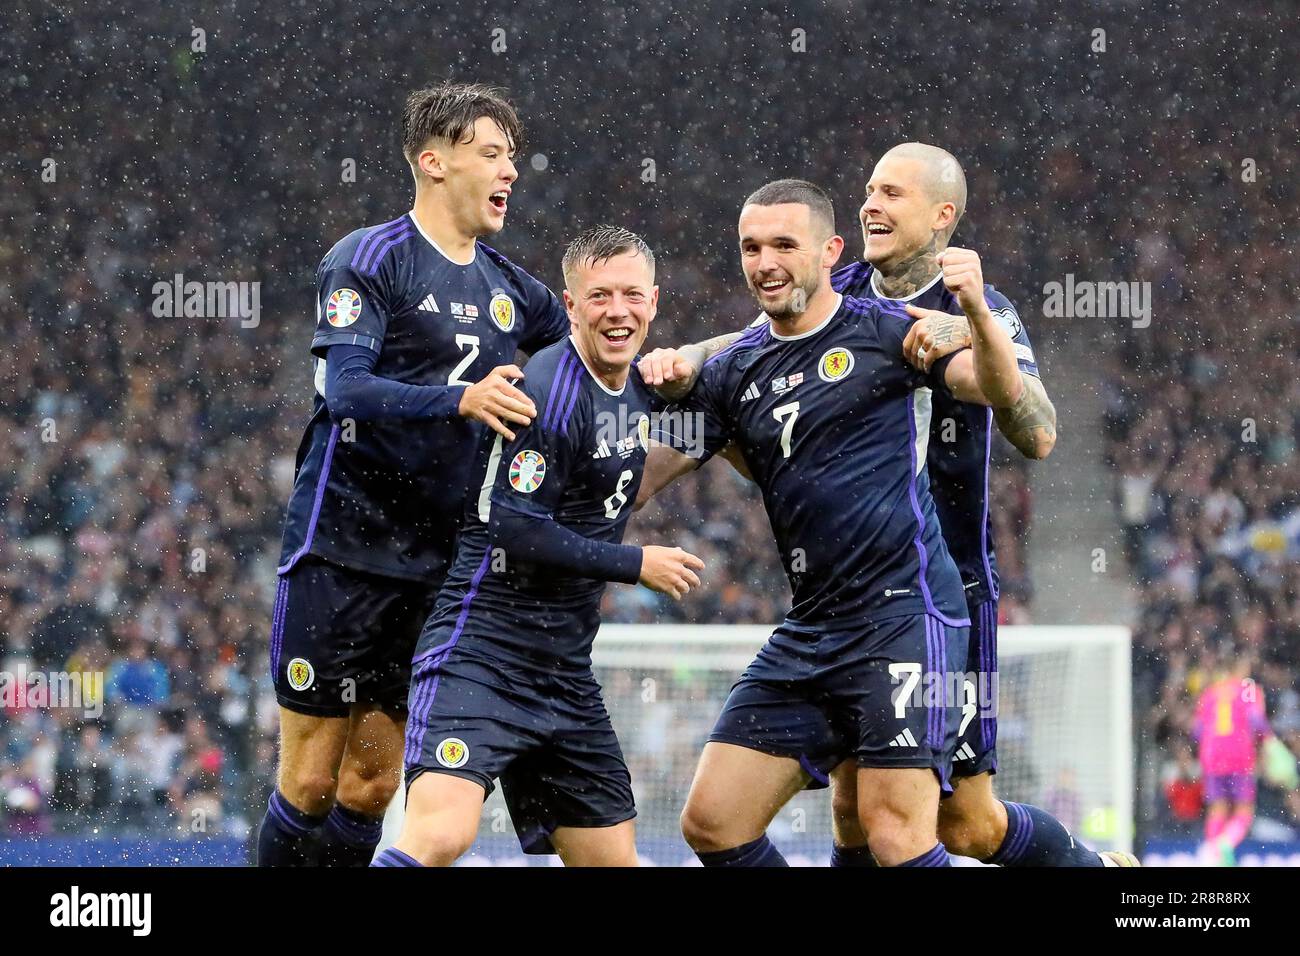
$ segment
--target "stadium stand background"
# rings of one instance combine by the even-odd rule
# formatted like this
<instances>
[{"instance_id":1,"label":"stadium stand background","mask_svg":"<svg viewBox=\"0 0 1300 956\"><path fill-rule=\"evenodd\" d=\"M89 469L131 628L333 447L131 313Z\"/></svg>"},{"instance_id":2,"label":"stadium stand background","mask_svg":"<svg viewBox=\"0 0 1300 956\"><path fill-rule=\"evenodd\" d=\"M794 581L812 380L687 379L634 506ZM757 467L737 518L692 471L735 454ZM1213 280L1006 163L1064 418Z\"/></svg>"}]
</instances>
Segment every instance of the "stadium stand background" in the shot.
<instances>
[{"instance_id":1,"label":"stadium stand background","mask_svg":"<svg viewBox=\"0 0 1300 956\"><path fill-rule=\"evenodd\" d=\"M1017 303L1043 360L1050 392L1056 367L1084 365L1107 401L1106 460L1114 470L1115 500L1078 501L1078 508L1116 509L1140 603L1135 632L1142 824L1149 832L1195 827L1172 810L1164 786L1180 779L1191 698L1228 644L1253 648L1278 728L1299 733L1300 574L1294 530L1261 532L1296 513L1295 263L1284 243L1296 228L1295 88L1287 18L1255 0L1227 11L1176 3L1093 3L1084 23L1030 1L926 10L847 3L652 2L579 8L428 5L400 16L379 0L304 3L254 15L249 4L150 3L87 14L41 0L15 0L0 39L5 61L6 190L0 192L0 369L8 386L0 396L0 669L106 671L104 718L36 708L0 708L0 833L188 834L195 809L214 831L241 836L260 814L274 760L275 709L265 664L274 559L296 446L312 393L307 355L315 263L339 236L407 209L411 190L394 127L403 93L435 78L477 79L508 87L529 128L508 226L492 243L555 286L562 244L583 226L610 220L644 233L661 259L662 308L651 342L676 343L739 327L755 314L736 267L733 231L740 198L771 177L802 175L831 188L850 257L861 251L855 214L867 168L887 146L909 138L940 143L964 161L973 198L955 241L984 253L987 276ZM709 562L709 587L677 606L641 589L610 589L609 621L773 622L789 593L754 492L719 465L633 521L635 541L674 539ZM1051 480L1051 461L1034 476L1002 446L993 490L1006 619L1032 621L1035 591L1080 583L1036 579L1025 541L1053 530L1033 523L1033 495ZM1043 284L1069 274L1155 284L1154 324L1043 316ZM188 280L261 282L261 321L155 318L150 288L180 272ZM1259 181L1242 185L1243 158L1259 162ZM1242 443L1242 418L1258 421L1259 441ZM343 160L356 160L356 183L341 181ZM1093 29L1106 29L1108 52L1095 52ZM194 27L203 29L207 52L192 52ZM40 179L45 159L56 161L56 181ZM494 29L504 30L505 52L492 52ZM791 50L802 29L808 53Z\"/></svg>"}]
</instances>

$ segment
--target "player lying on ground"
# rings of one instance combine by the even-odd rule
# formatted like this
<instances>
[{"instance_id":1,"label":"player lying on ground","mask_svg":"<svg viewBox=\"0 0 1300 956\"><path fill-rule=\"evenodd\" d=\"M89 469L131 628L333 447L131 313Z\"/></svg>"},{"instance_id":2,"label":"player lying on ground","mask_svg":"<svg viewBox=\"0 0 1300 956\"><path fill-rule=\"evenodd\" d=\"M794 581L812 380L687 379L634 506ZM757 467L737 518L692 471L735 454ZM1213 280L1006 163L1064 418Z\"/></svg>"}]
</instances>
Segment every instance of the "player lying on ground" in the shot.
<instances>
[{"instance_id":1,"label":"player lying on ground","mask_svg":"<svg viewBox=\"0 0 1300 956\"><path fill-rule=\"evenodd\" d=\"M1045 459L1055 444L1056 414L1043 388L1027 333L1012 304L991 286L984 286L984 303L1013 339L1022 388L1015 404L998 410L959 401L937 390L934 395L927 466L943 536L960 572L972 625L967 667L974 677L965 683L957 749L953 767L954 793L940 804L939 837L951 852L1006 866L1072 866L1131 865L1137 861L1124 854L1099 854L1076 842L1059 820L1035 806L998 801L991 783L997 768L996 747L998 582L988 492L993 424L1028 458ZM922 369L970 342L970 326L951 290L939 260L964 212L967 192L964 172L952 154L927 144L905 143L890 149L873 169L859 214L864 244L863 259L833 273L832 286L847 295L909 305L927 311L910 329L904 344L907 357ZM834 840L832 866L874 865L858 820L855 768L848 761L833 773Z\"/></svg>"},{"instance_id":2,"label":"player lying on ground","mask_svg":"<svg viewBox=\"0 0 1300 956\"><path fill-rule=\"evenodd\" d=\"M524 389L542 413L513 440L494 439L481 491L470 504L456 560L416 649L406 744L407 804L403 830L394 847L377 855L375 866L449 865L469 849L476 835L484 801L499 777L522 848L528 853L558 852L566 865L636 865L630 776L591 669L590 653L606 581L642 584L678 599L698 584L702 561L680 549L621 544L644 468L651 415L662 404L631 366L658 307L652 253L641 239L625 230L607 226L588 231L571 243L564 256L565 301L574 322L572 337L533 357Z\"/></svg>"},{"instance_id":3,"label":"player lying on ground","mask_svg":"<svg viewBox=\"0 0 1300 956\"><path fill-rule=\"evenodd\" d=\"M831 287L830 272L842 249L828 196L813 184L784 179L761 188L747 199L739 223L742 269L769 322L756 325L708 363L681 410L701 418L699 447L652 449L643 495L653 492L733 442L759 487L793 591L794 607L731 691L702 755L681 821L687 841L706 865L784 865L764 831L778 810L813 779L825 787L830 770L851 754L858 767L859 812L874 855L883 865L946 866L949 858L935 830L939 799L948 779L960 711L955 694L942 692L965 667L969 626L959 573L942 540L925 469L931 391L949 390L960 400L1011 406L1022 390L1011 340L984 305L979 258L968 250L948 249L943 261L950 286L971 317L972 346L920 372L902 358L910 317L896 305L841 296Z\"/></svg>"},{"instance_id":4,"label":"player lying on ground","mask_svg":"<svg viewBox=\"0 0 1300 956\"><path fill-rule=\"evenodd\" d=\"M280 708L280 760L277 780L259 836L258 859L262 865L366 865L378 841L383 812L399 784L411 653L450 564L470 475L482 475L481 438L488 427L508 438L539 414L534 402L511 383L525 375L513 364L517 351L528 353L568 338L571 323L563 305L544 285L478 240L502 229L517 172L512 159L522 133L512 106L495 91L476 85L447 84L411 93L402 116L402 142L417 188L413 210L389 223L351 233L328 253L318 269L317 329L311 345L316 367L313 412L299 448L295 483L287 514L270 641L271 666ZM683 350L711 355L718 342Z\"/></svg>"}]
</instances>

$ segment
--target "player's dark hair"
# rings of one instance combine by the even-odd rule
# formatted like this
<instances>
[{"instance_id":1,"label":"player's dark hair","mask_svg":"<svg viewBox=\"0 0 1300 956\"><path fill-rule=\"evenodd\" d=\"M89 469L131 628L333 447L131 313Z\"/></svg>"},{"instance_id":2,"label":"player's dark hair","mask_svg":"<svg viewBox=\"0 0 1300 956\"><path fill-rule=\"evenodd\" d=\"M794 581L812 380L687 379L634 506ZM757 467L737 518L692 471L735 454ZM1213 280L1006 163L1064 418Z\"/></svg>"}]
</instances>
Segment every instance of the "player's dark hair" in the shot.
<instances>
[{"instance_id":1,"label":"player's dark hair","mask_svg":"<svg viewBox=\"0 0 1300 956\"><path fill-rule=\"evenodd\" d=\"M825 190L813 183L797 179L781 179L769 183L752 192L743 204L766 206L785 204L802 204L809 207L814 218L822 220L829 230L828 236L835 234L835 221L833 203Z\"/></svg>"},{"instance_id":2,"label":"player's dark hair","mask_svg":"<svg viewBox=\"0 0 1300 956\"><path fill-rule=\"evenodd\" d=\"M611 225L599 225L586 230L572 240L566 248L562 261L562 269L567 284L580 265L598 263L624 253L636 253L644 257L650 265L652 276L655 268L655 258L650 248L640 236L624 228Z\"/></svg>"},{"instance_id":3,"label":"player's dark hair","mask_svg":"<svg viewBox=\"0 0 1300 956\"><path fill-rule=\"evenodd\" d=\"M433 139L459 144L468 134L472 142L475 121L486 116L497 124L506 135L512 149L519 149L523 138L522 125L514 108L506 98L504 91L481 84L448 83L415 90L407 98L402 117L403 154L414 165L421 150Z\"/></svg>"}]
</instances>

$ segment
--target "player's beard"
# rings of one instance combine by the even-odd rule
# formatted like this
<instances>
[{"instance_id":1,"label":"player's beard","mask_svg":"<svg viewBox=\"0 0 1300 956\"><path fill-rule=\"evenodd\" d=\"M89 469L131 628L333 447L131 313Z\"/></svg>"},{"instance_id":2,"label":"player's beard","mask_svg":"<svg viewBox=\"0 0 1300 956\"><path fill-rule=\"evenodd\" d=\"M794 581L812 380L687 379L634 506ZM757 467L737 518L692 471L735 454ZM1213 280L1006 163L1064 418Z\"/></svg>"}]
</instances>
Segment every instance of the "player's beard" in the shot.
<instances>
[{"instance_id":1,"label":"player's beard","mask_svg":"<svg viewBox=\"0 0 1300 956\"><path fill-rule=\"evenodd\" d=\"M793 274L791 278L792 288L783 305L776 307L766 307L756 288L751 287L760 306L772 320L783 321L797 318L805 312L810 301L818 286L818 276L811 276L800 282Z\"/></svg>"}]
</instances>

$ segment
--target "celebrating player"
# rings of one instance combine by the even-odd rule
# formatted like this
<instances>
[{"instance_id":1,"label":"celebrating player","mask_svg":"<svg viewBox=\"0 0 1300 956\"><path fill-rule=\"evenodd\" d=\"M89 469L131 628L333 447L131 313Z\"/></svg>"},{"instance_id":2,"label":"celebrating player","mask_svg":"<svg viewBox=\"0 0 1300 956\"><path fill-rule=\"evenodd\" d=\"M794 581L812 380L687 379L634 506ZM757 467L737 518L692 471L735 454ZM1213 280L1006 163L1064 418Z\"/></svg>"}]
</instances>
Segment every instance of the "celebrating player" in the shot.
<instances>
[{"instance_id":1,"label":"celebrating player","mask_svg":"<svg viewBox=\"0 0 1300 956\"><path fill-rule=\"evenodd\" d=\"M939 797L947 782L959 713L946 689L950 674L964 670L969 624L959 575L941 537L925 469L931 389L969 401L1011 406L1022 391L1011 341L985 305L979 258L967 250L950 249L944 256L945 280L971 318L973 348L947 357L923 374L903 360L903 342L912 321L898 306L840 296L830 285L830 271L842 249L828 196L810 182L783 180L766 185L747 199L739 221L742 268L769 321L755 325L708 363L682 408L703 417L703 445L688 453L654 448L645 480L651 493L733 441L759 486L794 594L794 606L731 692L702 755L681 821L686 839L706 866L784 865L764 831L777 811L813 778L825 786L828 772L848 753L857 761L861 819L874 854L883 865L944 866L949 858L935 831Z\"/></svg>"},{"instance_id":2,"label":"celebrating player","mask_svg":"<svg viewBox=\"0 0 1300 956\"><path fill-rule=\"evenodd\" d=\"M417 184L413 210L386 224L353 232L329 251L318 268L317 328L310 347L316 363L314 408L298 451L295 482L286 518L271 636L271 666L280 707L279 777L258 837L259 865L366 865L379 839L382 814L398 785L411 652L448 566L482 422L507 437L537 414L534 403L510 383L524 376L512 363L517 350L534 351L567 335L570 322L562 305L545 286L477 240L501 230L516 170L511 158L521 130L514 109L496 92L478 85L444 85L411 93L402 118L403 147Z\"/></svg>"},{"instance_id":3,"label":"celebrating player","mask_svg":"<svg viewBox=\"0 0 1300 956\"><path fill-rule=\"evenodd\" d=\"M1041 866L1133 865L1136 861L1126 854L1098 854L1079 844L1053 816L1034 806L998 801L990 779L996 768L996 690L998 589L988 498L989 461L993 423L1026 457L1042 459L1055 443L1055 412L1043 388L1026 331L1011 303L990 285L983 290L988 308L1013 338L1023 391L1013 406L994 409L959 401L941 392L934 393L928 466L943 535L960 571L972 626L967 666L978 675L965 683L962 720L953 771L955 791L940 807L940 837L951 852L1002 865ZM904 345L909 359L924 367L969 342L969 322L957 312L957 301L946 285L939 258L966 209L966 179L957 159L944 150L921 143L904 143L888 151L873 170L859 214L864 242L864 260L839 269L832 277L834 288L849 295L909 305L909 313L921 316L909 332ZM832 865L874 865L857 821L854 767L848 763L834 774L835 842Z\"/></svg>"},{"instance_id":4,"label":"celebrating player","mask_svg":"<svg viewBox=\"0 0 1300 956\"><path fill-rule=\"evenodd\" d=\"M571 243L564 256L565 302L574 322L572 338L540 352L530 361L524 391L542 411L539 419L511 439L495 436L480 492L469 505L457 559L416 648L406 741L407 805L403 830L395 845L376 856L374 866L449 865L469 849L477 831L483 803L498 777L524 852L557 852L566 865L636 865L631 780L591 668L590 653L606 581L642 584L677 598L698 585L702 561L678 548L621 544L642 475L650 430L649 415L661 404L631 367L657 309L653 253L639 237L623 229L606 226L587 231Z\"/></svg>"}]
</instances>

